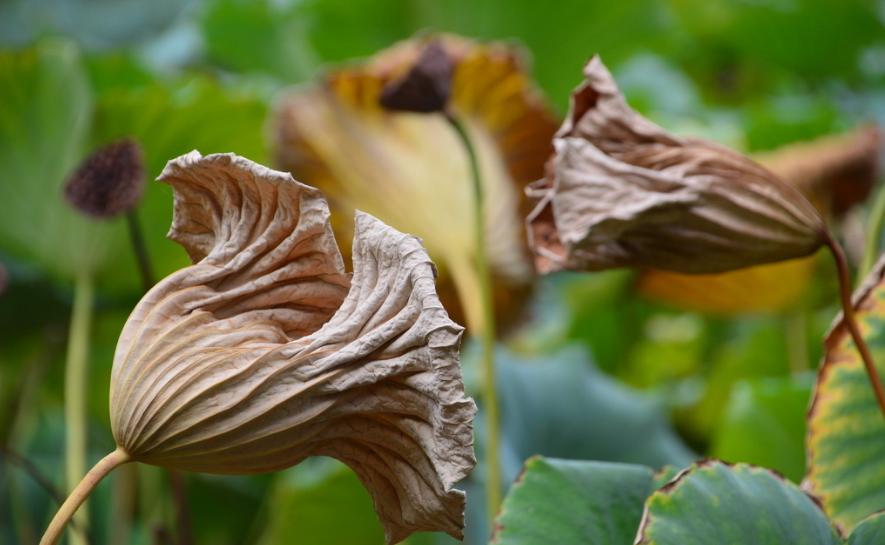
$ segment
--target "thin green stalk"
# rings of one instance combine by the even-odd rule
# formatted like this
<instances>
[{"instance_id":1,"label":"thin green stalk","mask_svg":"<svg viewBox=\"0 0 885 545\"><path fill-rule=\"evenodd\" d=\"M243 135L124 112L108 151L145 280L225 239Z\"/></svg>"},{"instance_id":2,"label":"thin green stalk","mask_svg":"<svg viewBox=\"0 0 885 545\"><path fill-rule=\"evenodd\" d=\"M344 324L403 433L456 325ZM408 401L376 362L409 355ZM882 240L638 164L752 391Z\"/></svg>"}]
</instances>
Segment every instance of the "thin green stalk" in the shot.
<instances>
[{"instance_id":1,"label":"thin green stalk","mask_svg":"<svg viewBox=\"0 0 885 545\"><path fill-rule=\"evenodd\" d=\"M35 525L26 501L26 496L21 489L15 475L10 473L6 477L6 492L8 495L11 526L17 543L21 545L32 545L36 543L38 535L35 529Z\"/></svg>"},{"instance_id":2,"label":"thin green stalk","mask_svg":"<svg viewBox=\"0 0 885 545\"><path fill-rule=\"evenodd\" d=\"M32 462L9 446L0 445L0 456L11 466L15 466L19 469L41 488L60 506L64 503L65 497L41 471ZM13 476L9 474L9 490L15 519L27 516L26 510L16 513L16 507L20 504L18 496L13 493L14 481ZM84 540L91 544L93 540L76 523L76 521L71 521L70 526L75 532L83 534ZM21 543L31 543L36 542L36 535L32 538L22 538Z\"/></svg>"},{"instance_id":3,"label":"thin green stalk","mask_svg":"<svg viewBox=\"0 0 885 545\"><path fill-rule=\"evenodd\" d=\"M787 315L784 320L789 368L792 373L800 373L809 370L809 356L807 346L807 317L805 311L797 310Z\"/></svg>"},{"instance_id":4,"label":"thin green stalk","mask_svg":"<svg viewBox=\"0 0 885 545\"><path fill-rule=\"evenodd\" d=\"M65 449L67 489L72 490L78 486L78 478L86 472L87 444L87 394L89 339L92 319L94 294L92 276L88 273L80 273L76 280L72 315L69 332L65 378L66 449ZM84 505L77 517L77 524L88 531L88 513ZM71 545L85 545L81 535L74 533L71 539Z\"/></svg>"},{"instance_id":5,"label":"thin green stalk","mask_svg":"<svg viewBox=\"0 0 885 545\"><path fill-rule=\"evenodd\" d=\"M878 193L868 222L864 253L860 267L858 271L858 283L862 282L872 269L879 255L880 239L880 235L885 225L885 186L882 186Z\"/></svg>"},{"instance_id":6,"label":"thin green stalk","mask_svg":"<svg viewBox=\"0 0 885 545\"><path fill-rule=\"evenodd\" d=\"M476 153L466 129L460 121L452 115L447 113L446 117L465 147L468 156L475 196L474 212L476 231L476 250L475 261L482 300L482 335L483 339L482 364L484 378L482 387L483 405L485 409L487 434L486 457L487 475L486 481L487 509L491 528L501 503L500 429L499 406L497 396L494 355L495 337L496 332L492 286L486 244L483 188Z\"/></svg>"},{"instance_id":7,"label":"thin green stalk","mask_svg":"<svg viewBox=\"0 0 885 545\"><path fill-rule=\"evenodd\" d=\"M63 534L65 528L72 518L101 480L117 467L132 460L126 452L119 448L98 462L73 489L71 493L54 517L41 540L40 545L55 545Z\"/></svg>"},{"instance_id":8,"label":"thin green stalk","mask_svg":"<svg viewBox=\"0 0 885 545\"><path fill-rule=\"evenodd\" d=\"M140 276L145 293L153 287L154 283L152 269L143 236L140 224L135 209L129 211L126 215L130 238L136 257Z\"/></svg>"},{"instance_id":9,"label":"thin green stalk","mask_svg":"<svg viewBox=\"0 0 885 545\"><path fill-rule=\"evenodd\" d=\"M110 518L108 531L109 543L130 543L138 493L137 489L138 469L138 464L130 464L122 467L117 471L112 482L112 491L111 491L114 513Z\"/></svg>"},{"instance_id":10,"label":"thin green stalk","mask_svg":"<svg viewBox=\"0 0 885 545\"><path fill-rule=\"evenodd\" d=\"M181 471L174 469L169 469L168 474L169 482L174 504L175 518L178 534L176 541L177 545L191 545L193 540L187 498L187 491L185 481Z\"/></svg>"}]
</instances>

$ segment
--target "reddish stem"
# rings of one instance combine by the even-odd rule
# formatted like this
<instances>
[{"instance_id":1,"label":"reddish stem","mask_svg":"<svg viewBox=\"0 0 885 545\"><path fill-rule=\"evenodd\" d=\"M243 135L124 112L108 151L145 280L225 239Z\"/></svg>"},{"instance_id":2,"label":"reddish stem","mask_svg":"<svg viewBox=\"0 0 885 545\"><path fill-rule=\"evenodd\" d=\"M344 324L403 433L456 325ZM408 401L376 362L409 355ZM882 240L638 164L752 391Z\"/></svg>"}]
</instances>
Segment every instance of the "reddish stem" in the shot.
<instances>
[{"instance_id":1,"label":"reddish stem","mask_svg":"<svg viewBox=\"0 0 885 545\"><path fill-rule=\"evenodd\" d=\"M840 286L841 300L843 309L844 321L848 328L861 356L867 374L880 409L885 417L885 389L868 347L857 324L854 308L851 298L851 285L847 261L841 247L828 231L826 237L826 243L832 252L836 262Z\"/></svg>"}]
</instances>

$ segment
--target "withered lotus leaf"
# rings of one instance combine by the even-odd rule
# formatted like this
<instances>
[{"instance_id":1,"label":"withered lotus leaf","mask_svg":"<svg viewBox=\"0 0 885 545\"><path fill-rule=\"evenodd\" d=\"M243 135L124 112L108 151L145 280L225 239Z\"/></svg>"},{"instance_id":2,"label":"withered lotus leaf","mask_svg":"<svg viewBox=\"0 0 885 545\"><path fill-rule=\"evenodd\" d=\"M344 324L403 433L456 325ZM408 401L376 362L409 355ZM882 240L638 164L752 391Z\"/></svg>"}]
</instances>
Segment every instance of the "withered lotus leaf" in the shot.
<instances>
[{"instance_id":1,"label":"withered lotus leaf","mask_svg":"<svg viewBox=\"0 0 885 545\"><path fill-rule=\"evenodd\" d=\"M610 73L596 56L584 67L585 82L573 93L570 113L554 139L555 153L548 166L548 177L530 186L527 193L539 201L528 220L538 271L549 272L564 269L598 270L626 266L645 266L685 273L713 273L804 256L814 252L826 241L826 225L819 212L794 187L749 159L721 145L706 140L673 136L629 108Z\"/></svg>"},{"instance_id":2,"label":"withered lotus leaf","mask_svg":"<svg viewBox=\"0 0 885 545\"><path fill-rule=\"evenodd\" d=\"M294 181L292 177L228 153L206 156L193 152L169 162L159 179L174 187L175 216L169 237L183 245L194 264L162 280L135 308L120 338L112 370L111 415L114 438L133 460L166 467L219 474L256 474L285 469L312 455L335 457L353 468L370 493L390 544L400 541L415 531L442 531L462 537L465 493L451 488L475 466L472 438L473 401L464 397L458 350L462 328L451 321L435 296L434 266L417 238L398 232L369 215L357 212L351 280L332 234L326 200L318 190Z\"/></svg>"}]
</instances>

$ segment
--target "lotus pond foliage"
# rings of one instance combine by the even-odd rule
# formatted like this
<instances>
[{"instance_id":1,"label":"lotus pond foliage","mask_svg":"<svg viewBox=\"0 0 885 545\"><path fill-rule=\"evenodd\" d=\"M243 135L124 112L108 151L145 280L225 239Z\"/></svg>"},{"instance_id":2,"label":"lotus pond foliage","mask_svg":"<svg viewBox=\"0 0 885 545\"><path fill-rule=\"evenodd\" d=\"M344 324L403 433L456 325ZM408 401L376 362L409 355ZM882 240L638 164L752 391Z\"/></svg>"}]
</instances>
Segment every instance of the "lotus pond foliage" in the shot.
<instances>
[{"instance_id":1,"label":"lotus pond foliage","mask_svg":"<svg viewBox=\"0 0 885 545\"><path fill-rule=\"evenodd\" d=\"M0 12L0 543L95 545L304 544L510 545L885 544L885 188L882 173L885 115L885 23L880 2L641 0L610 2L352 0L6 1Z\"/></svg>"}]
</instances>

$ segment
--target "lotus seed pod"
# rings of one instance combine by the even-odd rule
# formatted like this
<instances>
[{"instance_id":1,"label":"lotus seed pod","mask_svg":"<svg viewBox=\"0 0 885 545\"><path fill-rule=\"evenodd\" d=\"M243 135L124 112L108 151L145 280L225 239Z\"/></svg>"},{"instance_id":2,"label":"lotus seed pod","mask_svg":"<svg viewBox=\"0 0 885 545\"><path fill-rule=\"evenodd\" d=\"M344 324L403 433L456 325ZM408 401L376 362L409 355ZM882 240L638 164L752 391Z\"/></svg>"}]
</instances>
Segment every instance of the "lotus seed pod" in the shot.
<instances>
[{"instance_id":1,"label":"lotus seed pod","mask_svg":"<svg viewBox=\"0 0 885 545\"><path fill-rule=\"evenodd\" d=\"M104 146L87 158L70 177L65 186L65 198L77 209L91 216L102 218L109 218L127 212L135 207L142 196L145 176L141 147L133 140L127 139Z\"/></svg>"},{"instance_id":2,"label":"lotus seed pod","mask_svg":"<svg viewBox=\"0 0 885 545\"><path fill-rule=\"evenodd\" d=\"M414 65L399 78L389 81L382 90L379 100L382 106L392 110L422 113L441 112L445 110L451 93L451 87L454 70L454 60L439 40L432 40L425 44Z\"/></svg>"}]
</instances>

